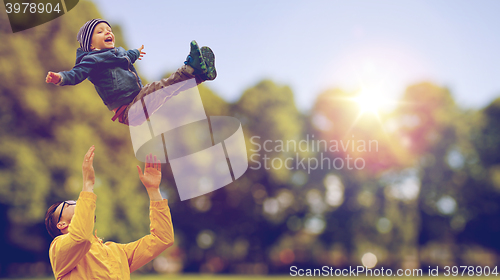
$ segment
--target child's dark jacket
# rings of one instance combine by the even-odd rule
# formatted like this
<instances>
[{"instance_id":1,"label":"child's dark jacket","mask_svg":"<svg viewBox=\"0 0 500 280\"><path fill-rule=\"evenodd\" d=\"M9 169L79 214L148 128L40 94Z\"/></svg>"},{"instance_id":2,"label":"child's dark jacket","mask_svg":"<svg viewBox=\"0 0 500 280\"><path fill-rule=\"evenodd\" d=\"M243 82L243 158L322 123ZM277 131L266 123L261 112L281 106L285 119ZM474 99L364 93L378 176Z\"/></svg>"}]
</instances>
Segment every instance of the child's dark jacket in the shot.
<instances>
[{"instance_id":1,"label":"child's dark jacket","mask_svg":"<svg viewBox=\"0 0 500 280\"><path fill-rule=\"evenodd\" d=\"M83 81L88 78L94 85L99 95L109 110L112 110L126 104L128 104L132 101L142 88L142 84L133 64L140 56L140 52L136 49L127 51L121 47L96 51L85 52L80 48L77 49L77 56L75 65L72 70L59 72L62 78L58 85L75 85Z\"/></svg>"}]
</instances>

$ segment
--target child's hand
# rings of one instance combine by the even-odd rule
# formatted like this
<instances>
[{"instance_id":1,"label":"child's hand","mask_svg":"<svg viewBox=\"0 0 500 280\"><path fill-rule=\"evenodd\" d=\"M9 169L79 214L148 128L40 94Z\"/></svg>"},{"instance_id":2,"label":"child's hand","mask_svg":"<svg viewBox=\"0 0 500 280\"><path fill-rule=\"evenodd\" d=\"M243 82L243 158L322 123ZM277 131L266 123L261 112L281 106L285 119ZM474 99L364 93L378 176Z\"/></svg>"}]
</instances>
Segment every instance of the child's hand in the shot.
<instances>
[{"instance_id":1,"label":"child's hand","mask_svg":"<svg viewBox=\"0 0 500 280\"><path fill-rule=\"evenodd\" d=\"M61 75L57 73L52 72L48 72L48 74L46 78L46 83L51 83L55 84L59 83L61 79Z\"/></svg>"},{"instance_id":2,"label":"child's hand","mask_svg":"<svg viewBox=\"0 0 500 280\"><path fill-rule=\"evenodd\" d=\"M140 57L139 56L138 60L142 60L141 57L142 58L144 54L147 54L141 50L145 49L144 48L144 45L143 45L139 48L138 49L139 53L140 51Z\"/></svg>"}]
</instances>

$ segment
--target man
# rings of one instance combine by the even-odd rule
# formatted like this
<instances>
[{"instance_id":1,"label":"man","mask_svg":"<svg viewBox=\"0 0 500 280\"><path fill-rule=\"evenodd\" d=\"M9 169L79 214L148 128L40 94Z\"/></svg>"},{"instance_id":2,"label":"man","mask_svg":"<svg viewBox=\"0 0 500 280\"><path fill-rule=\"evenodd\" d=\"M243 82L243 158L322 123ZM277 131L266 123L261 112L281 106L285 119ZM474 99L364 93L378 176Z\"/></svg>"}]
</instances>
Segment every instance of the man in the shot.
<instances>
[{"instance_id":1,"label":"man","mask_svg":"<svg viewBox=\"0 0 500 280\"><path fill-rule=\"evenodd\" d=\"M77 201L68 201L55 203L47 211L45 220L46 228L54 239L50 246L49 255L53 271L56 279L130 279L130 273L147 263L173 244L174 238L172 222L167 200L162 198L159 188L161 180L161 162L150 154L146 158L144 174L138 165L139 177L146 189L150 199L150 234L134 242L123 244L111 242L102 243L100 239L92 234L95 220L96 196L93 192L95 177L93 163L95 146L92 146L85 155L82 167L83 175L83 188Z\"/></svg>"}]
</instances>

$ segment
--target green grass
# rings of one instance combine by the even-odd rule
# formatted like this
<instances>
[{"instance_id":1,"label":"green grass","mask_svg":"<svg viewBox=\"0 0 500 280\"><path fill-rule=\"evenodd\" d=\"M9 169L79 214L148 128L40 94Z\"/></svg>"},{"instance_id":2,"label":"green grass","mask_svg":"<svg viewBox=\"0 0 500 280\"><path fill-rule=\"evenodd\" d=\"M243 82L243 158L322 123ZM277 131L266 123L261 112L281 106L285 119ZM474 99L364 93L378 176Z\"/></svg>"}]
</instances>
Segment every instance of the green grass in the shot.
<instances>
[{"instance_id":1,"label":"green grass","mask_svg":"<svg viewBox=\"0 0 500 280\"><path fill-rule=\"evenodd\" d=\"M220 279L225 280L243 280L257 279L280 280L296 278L303 278L301 277L292 277L287 275L277 276L268 276L246 275L214 275L192 274L185 274L181 275L132 275L131 280L194 280L198 279L209 280L216 280ZM404 278L404 280L449 280L451 277L438 276L440 277L431 277L427 276L417 277L406 277L396 277L399 278ZM43 278L2 278L1 280L5 279L16 280L54 280L53 277ZM368 279L374 280L378 279L385 278L385 280L392 279L396 279L393 277L366 277L360 276L354 278L358 280ZM338 278L343 278L346 280L353 277L337 277L333 276L333 277ZM467 277L467 279L477 278L479 277Z\"/></svg>"},{"instance_id":2,"label":"green grass","mask_svg":"<svg viewBox=\"0 0 500 280\"><path fill-rule=\"evenodd\" d=\"M161 275L153 274L151 275L132 275L130 280L161 280L165 279L172 280L193 280L197 279L210 280L222 279L225 280L239 280L262 279L270 279L275 280L290 279L290 276L276 276L238 275L212 275L194 274L172 275ZM43 278L0 278L0 280L8 279L11 280L54 280L54 277L45 277Z\"/></svg>"},{"instance_id":3,"label":"green grass","mask_svg":"<svg viewBox=\"0 0 500 280\"><path fill-rule=\"evenodd\" d=\"M171 280L196 280L194 279L213 280L219 279L228 280L239 280L262 279L270 279L275 280L290 279L290 276L268 276L236 275L210 275L194 274L172 275L158 275L132 275L130 280L162 280L166 279ZM46 277L44 278L0 278L2 280L6 279L13 280L54 280L54 277Z\"/></svg>"}]
</instances>

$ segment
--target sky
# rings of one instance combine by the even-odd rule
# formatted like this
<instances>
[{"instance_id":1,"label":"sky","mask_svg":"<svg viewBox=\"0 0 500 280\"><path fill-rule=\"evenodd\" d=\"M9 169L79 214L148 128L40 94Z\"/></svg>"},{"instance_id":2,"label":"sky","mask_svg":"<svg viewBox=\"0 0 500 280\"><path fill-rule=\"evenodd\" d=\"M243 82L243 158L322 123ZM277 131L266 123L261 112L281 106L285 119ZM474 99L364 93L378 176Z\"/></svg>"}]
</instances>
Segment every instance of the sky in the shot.
<instances>
[{"instance_id":1,"label":"sky","mask_svg":"<svg viewBox=\"0 0 500 280\"><path fill-rule=\"evenodd\" d=\"M482 108L500 95L500 0L463 1L457 0L423 1L403 0L341 0L311 0L305 1L291 0L213 1L93 0L104 18L112 25L120 25L128 48L137 48L144 44L146 56L136 63L139 72L150 81L156 80L182 65L189 51L189 42L194 39L202 46L210 46L216 55L217 79L206 84L228 102L236 102L244 91L264 79L270 79L281 85L287 85L293 90L297 107L305 113L312 108L317 95L331 87L356 92L361 91L385 99L398 99L408 86L425 80L449 88L460 107L467 108Z\"/></svg>"}]
</instances>

